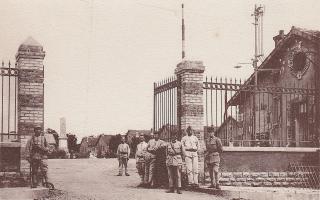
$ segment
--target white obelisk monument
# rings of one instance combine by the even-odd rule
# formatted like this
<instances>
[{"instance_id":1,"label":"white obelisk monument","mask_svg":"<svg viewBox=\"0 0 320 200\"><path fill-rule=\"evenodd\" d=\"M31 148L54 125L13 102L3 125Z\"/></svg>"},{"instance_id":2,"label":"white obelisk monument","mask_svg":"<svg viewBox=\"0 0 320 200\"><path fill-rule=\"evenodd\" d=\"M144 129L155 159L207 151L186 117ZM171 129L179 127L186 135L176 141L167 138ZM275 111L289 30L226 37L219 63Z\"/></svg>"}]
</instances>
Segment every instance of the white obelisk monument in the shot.
<instances>
[{"instance_id":1,"label":"white obelisk monument","mask_svg":"<svg viewBox=\"0 0 320 200\"><path fill-rule=\"evenodd\" d=\"M67 153L68 151L67 141L66 128L66 120L63 116L61 119L60 117L60 127L59 142L59 149L62 149L66 151Z\"/></svg>"}]
</instances>

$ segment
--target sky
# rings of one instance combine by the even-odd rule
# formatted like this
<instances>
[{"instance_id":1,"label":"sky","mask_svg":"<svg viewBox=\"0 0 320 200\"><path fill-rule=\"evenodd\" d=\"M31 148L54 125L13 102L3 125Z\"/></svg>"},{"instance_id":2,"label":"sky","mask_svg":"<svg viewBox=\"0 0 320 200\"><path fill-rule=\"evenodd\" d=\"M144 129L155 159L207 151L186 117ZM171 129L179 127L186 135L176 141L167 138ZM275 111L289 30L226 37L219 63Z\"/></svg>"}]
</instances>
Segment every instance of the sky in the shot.
<instances>
[{"instance_id":1,"label":"sky","mask_svg":"<svg viewBox=\"0 0 320 200\"><path fill-rule=\"evenodd\" d=\"M266 57L274 47L273 38L281 28L287 33L292 26L309 29L320 30L320 0L310 0L255 1L247 0L184 0L72 0L9 0L0 0L0 59L15 62L14 56L20 44L30 35L42 45L47 54L44 60L45 70L45 126L59 131L59 118L65 117L67 122L67 131L77 134L80 138L87 135L104 133L109 134L123 133L130 129L152 129L153 103L153 83L173 75L175 67L181 60L181 2L185 4L186 44L186 60L202 60L206 68L205 75L214 77L247 78L254 71L250 65L237 69L233 67L240 62L251 62L254 52L254 30L252 13L255 3L265 5L264 24L264 49Z\"/></svg>"}]
</instances>

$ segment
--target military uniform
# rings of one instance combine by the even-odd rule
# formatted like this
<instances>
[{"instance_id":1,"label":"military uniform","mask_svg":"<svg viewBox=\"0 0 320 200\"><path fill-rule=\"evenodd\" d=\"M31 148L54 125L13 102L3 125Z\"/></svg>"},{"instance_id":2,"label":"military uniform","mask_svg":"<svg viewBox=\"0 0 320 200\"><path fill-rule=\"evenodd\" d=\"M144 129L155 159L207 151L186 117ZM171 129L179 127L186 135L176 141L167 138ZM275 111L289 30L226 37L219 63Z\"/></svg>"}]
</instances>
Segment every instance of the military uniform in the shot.
<instances>
[{"instance_id":1,"label":"military uniform","mask_svg":"<svg viewBox=\"0 0 320 200\"><path fill-rule=\"evenodd\" d=\"M48 169L47 160L48 145L46 140L45 137L40 135L41 136L32 136L30 140L28 140L26 148L27 154L28 159L30 162L32 173L32 187L36 187L38 184L38 180L39 176L38 171L40 169L42 176L46 181L48 180L47 173Z\"/></svg>"},{"instance_id":2,"label":"military uniform","mask_svg":"<svg viewBox=\"0 0 320 200\"><path fill-rule=\"evenodd\" d=\"M130 149L129 145L125 143L120 143L122 144L119 144L117 151L118 158L119 162L119 175L122 175L123 170L123 166L125 169L125 174L128 175L127 170L127 164L130 154Z\"/></svg>"},{"instance_id":3,"label":"military uniform","mask_svg":"<svg viewBox=\"0 0 320 200\"><path fill-rule=\"evenodd\" d=\"M206 141L206 148L207 150L205 158L206 164L207 164L209 168L209 172L212 173L214 172L216 177L215 176L215 180L217 188L219 187L218 184L219 186L218 174L220 162L220 154L223 150L222 144L221 140L213 135ZM213 174L211 174L211 184L213 187Z\"/></svg>"},{"instance_id":4,"label":"military uniform","mask_svg":"<svg viewBox=\"0 0 320 200\"><path fill-rule=\"evenodd\" d=\"M179 188L181 187L181 173L182 159L183 147L181 142L177 141L173 142L167 143L167 157L166 162L168 173L169 183L169 187L172 188L174 187L174 183L176 183L176 187Z\"/></svg>"},{"instance_id":5,"label":"military uniform","mask_svg":"<svg viewBox=\"0 0 320 200\"><path fill-rule=\"evenodd\" d=\"M156 157L156 151L161 148L164 147L165 147L165 142L159 139L158 140L152 139L148 141L147 151L145 154L145 181L144 181L145 183L150 185L153 183L155 167Z\"/></svg>"},{"instance_id":6,"label":"military uniform","mask_svg":"<svg viewBox=\"0 0 320 200\"><path fill-rule=\"evenodd\" d=\"M206 159L205 159L207 164L212 165L213 165L219 168L220 160L220 156L219 152L222 152L222 144L221 140L217 137L213 136L213 137L208 139L206 143L206 147L207 151L206 155Z\"/></svg>"},{"instance_id":7,"label":"military uniform","mask_svg":"<svg viewBox=\"0 0 320 200\"><path fill-rule=\"evenodd\" d=\"M198 185L198 155L197 151L198 151L199 142L197 137L193 135L189 136L187 135L183 137L181 141L184 149L185 160L188 178L188 183L191 185L195 184Z\"/></svg>"},{"instance_id":8,"label":"military uniform","mask_svg":"<svg viewBox=\"0 0 320 200\"><path fill-rule=\"evenodd\" d=\"M145 168L145 164L144 155L146 152L147 147L147 143L144 141L142 142L140 142L137 146L136 154L135 155L136 163L136 167L138 171L138 173L141 179L141 183L144 183Z\"/></svg>"}]
</instances>

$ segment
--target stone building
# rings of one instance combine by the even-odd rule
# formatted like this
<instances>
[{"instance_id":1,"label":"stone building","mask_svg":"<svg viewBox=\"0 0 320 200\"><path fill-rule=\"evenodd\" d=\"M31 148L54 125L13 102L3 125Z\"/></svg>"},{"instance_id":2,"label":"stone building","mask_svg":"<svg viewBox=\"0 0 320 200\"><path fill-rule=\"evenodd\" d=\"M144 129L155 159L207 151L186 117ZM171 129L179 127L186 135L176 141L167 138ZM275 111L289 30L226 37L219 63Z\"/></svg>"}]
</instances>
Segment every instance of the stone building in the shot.
<instances>
[{"instance_id":1,"label":"stone building","mask_svg":"<svg viewBox=\"0 0 320 200\"><path fill-rule=\"evenodd\" d=\"M103 134L99 135L94 148L96 153L97 157L103 157L110 156L110 151L109 146L110 140L113 135L108 135Z\"/></svg>"},{"instance_id":2,"label":"stone building","mask_svg":"<svg viewBox=\"0 0 320 200\"><path fill-rule=\"evenodd\" d=\"M242 125L237 120L230 116L220 125L220 127L216 129L216 136L220 138L224 138L222 139L222 143L224 146L228 146L230 140L232 137L233 142L237 143L236 144L235 146L243 146L237 142L243 138L241 138L242 134ZM228 136L227 134L228 132Z\"/></svg>"},{"instance_id":3,"label":"stone building","mask_svg":"<svg viewBox=\"0 0 320 200\"><path fill-rule=\"evenodd\" d=\"M91 153L94 154L95 156L97 155L95 149L96 144L98 140L98 138L93 136L87 136L89 137L84 137L81 141L79 151L80 157L86 158L87 156L88 158Z\"/></svg>"},{"instance_id":4,"label":"stone building","mask_svg":"<svg viewBox=\"0 0 320 200\"><path fill-rule=\"evenodd\" d=\"M252 141L259 140L270 140L270 146L312 146L312 142L318 135L316 128L316 123L318 102L318 98L315 89L319 87L318 83L319 77L319 46L320 32L293 27L286 36L282 30L273 38L275 42L275 47L269 55L264 60L257 70L257 82L255 85L255 73L244 83L243 88L250 85L257 87L257 92L240 90L232 97L228 104L232 106L239 106L239 123L243 124L242 140L250 141L247 146L253 146ZM222 138L226 140L229 136Z\"/></svg>"},{"instance_id":5,"label":"stone building","mask_svg":"<svg viewBox=\"0 0 320 200\"><path fill-rule=\"evenodd\" d=\"M125 136L129 145L130 143L131 145L133 138L138 137L141 135L149 136L151 134L152 130L133 130L129 129L125 135Z\"/></svg>"}]
</instances>

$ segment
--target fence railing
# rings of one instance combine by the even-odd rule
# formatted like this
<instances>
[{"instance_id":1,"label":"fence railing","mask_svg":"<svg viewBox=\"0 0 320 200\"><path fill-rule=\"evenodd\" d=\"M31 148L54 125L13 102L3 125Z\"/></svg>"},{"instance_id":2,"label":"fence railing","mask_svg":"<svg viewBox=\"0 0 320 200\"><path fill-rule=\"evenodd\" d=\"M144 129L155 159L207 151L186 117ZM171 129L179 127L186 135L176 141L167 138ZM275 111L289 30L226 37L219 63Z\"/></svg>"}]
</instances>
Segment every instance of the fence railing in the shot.
<instances>
[{"instance_id":1,"label":"fence railing","mask_svg":"<svg viewBox=\"0 0 320 200\"><path fill-rule=\"evenodd\" d=\"M225 146L230 140L237 141L243 141L238 145L247 146L252 146L256 144L256 141L271 141L270 145L275 146L304 146L313 145L309 141L315 140L317 136L316 123L315 89L312 84L285 84L282 86L275 86L271 79L268 83L257 85L250 85L249 83L234 79L218 79L206 78L203 87L205 95L205 123L207 127L214 126L218 137L225 141Z\"/></svg>"},{"instance_id":2,"label":"fence railing","mask_svg":"<svg viewBox=\"0 0 320 200\"><path fill-rule=\"evenodd\" d=\"M243 147L282 147L287 145L288 148L289 146L288 144L295 146L295 141L290 141L289 143L285 140L243 140L232 140L232 141L225 139L220 140L222 141L223 146ZM302 146L311 147L318 147L316 141L299 141L300 144L302 144Z\"/></svg>"},{"instance_id":3,"label":"fence railing","mask_svg":"<svg viewBox=\"0 0 320 200\"><path fill-rule=\"evenodd\" d=\"M18 82L18 69L11 67L10 61L6 67L3 61L0 70L0 85L1 83L0 94L1 101L0 108L0 142L2 142L18 140L17 125L17 94L18 86L17 88Z\"/></svg>"}]
</instances>

